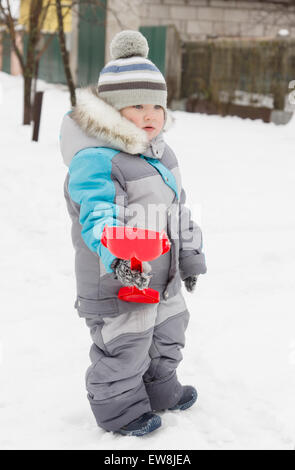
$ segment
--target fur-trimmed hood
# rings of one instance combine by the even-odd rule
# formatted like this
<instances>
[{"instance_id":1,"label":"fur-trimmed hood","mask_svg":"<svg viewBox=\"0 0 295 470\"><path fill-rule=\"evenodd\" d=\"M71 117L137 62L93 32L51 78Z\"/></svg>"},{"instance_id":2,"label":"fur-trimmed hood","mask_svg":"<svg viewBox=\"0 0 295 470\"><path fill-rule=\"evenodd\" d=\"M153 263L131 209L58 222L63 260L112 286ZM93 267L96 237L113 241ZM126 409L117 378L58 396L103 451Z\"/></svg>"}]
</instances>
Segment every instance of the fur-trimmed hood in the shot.
<instances>
[{"instance_id":1,"label":"fur-trimmed hood","mask_svg":"<svg viewBox=\"0 0 295 470\"><path fill-rule=\"evenodd\" d=\"M110 147L134 155L138 155L142 154L152 158L161 158L165 147L165 143L163 135L163 131L167 130L170 120L168 118L164 128L157 137L149 141L146 132L139 128L133 123L120 114L118 110L99 97L98 93L95 87L88 87L80 90L77 99L77 105L64 117L61 128L60 143L61 150L65 164L68 166L76 153L84 148L97 146L104 147Z\"/></svg>"}]
</instances>

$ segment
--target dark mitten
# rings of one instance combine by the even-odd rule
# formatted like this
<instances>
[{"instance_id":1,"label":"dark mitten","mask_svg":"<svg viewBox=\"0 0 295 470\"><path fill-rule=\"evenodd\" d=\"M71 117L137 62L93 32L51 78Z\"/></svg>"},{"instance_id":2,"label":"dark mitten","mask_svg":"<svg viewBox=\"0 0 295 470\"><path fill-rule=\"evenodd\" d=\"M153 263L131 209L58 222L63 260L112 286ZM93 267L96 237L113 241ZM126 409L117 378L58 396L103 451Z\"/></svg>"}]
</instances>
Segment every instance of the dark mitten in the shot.
<instances>
[{"instance_id":1,"label":"dark mitten","mask_svg":"<svg viewBox=\"0 0 295 470\"><path fill-rule=\"evenodd\" d=\"M116 258L111 265L111 267L114 271L115 275L115 278L119 280L124 286L135 286L139 289L142 290L148 287L152 274L150 274L151 266L146 262L142 262L143 269L143 273L136 270L131 270L130 264L131 266L130 260L124 260Z\"/></svg>"},{"instance_id":2,"label":"dark mitten","mask_svg":"<svg viewBox=\"0 0 295 470\"><path fill-rule=\"evenodd\" d=\"M197 275L193 275L188 277L184 280L184 283L187 291L189 292L193 292L195 290L196 284L198 277Z\"/></svg>"}]
</instances>

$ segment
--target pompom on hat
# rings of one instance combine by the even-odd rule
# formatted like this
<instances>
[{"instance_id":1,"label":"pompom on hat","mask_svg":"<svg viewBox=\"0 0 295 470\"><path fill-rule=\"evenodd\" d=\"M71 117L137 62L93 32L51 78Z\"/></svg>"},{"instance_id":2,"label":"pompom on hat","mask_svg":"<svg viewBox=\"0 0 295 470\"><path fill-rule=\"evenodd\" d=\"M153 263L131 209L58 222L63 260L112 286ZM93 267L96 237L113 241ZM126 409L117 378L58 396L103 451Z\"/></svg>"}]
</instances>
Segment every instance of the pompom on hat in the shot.
<instances>
[{"instance_id":1,"label":"pompom on hat","mask_svg":"<svg viewBox=\"0 0 295 470\"><path fill-rule=\"evenodd\" d=\"M147 58L149 50L148 43L146 39L142 34L137 31L131 30L124 30L116 35L112 40L110 47L111 58L114 60L122 58L126 58L134 56L139 56Z\"/></svg>"},{"instance_id":2,"label":"pompom on hat","mask_svg":"<svg viewBox=\"0 0 295 470\"><path fill-rule=\"evenodd\" d=\"M112 40L110 45L111 61L107 63L100 73L98 81L98 92L100 97L118 110L130 106L142 104L150 104L159 105L163 107L165 114L165 122L167 114L167 88L165 78L153 62L147 59L149 48L147 40L140 32L132 30L125 30L116 34Z\"/></svg>"}]
</instances>

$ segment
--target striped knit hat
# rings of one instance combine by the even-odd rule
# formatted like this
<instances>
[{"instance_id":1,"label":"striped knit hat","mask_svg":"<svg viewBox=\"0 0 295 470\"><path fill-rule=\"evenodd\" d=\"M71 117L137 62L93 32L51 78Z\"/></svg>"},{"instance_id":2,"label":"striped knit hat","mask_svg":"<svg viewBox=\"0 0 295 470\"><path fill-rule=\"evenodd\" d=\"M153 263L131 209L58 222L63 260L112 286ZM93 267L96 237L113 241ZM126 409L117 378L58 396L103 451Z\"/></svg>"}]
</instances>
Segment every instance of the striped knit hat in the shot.
<instances>
[{"instance_id":1,"label":"striped knit hat","mask_svg":"<svg viewBox=\"0 0 295 470\"><path fill-rule=\"evenodd\" d=\"M98 81L98 88L99 96L118 110L128 106L143 104L151 104L163 106L166 121L167 96L167 89L165 79L160 71L151 61L147 59L149 49L147 40L140 32L131 30L125 30L115 35L110 45L111 58L113 59L101 70Z\"/></svg>"}]
</instances>

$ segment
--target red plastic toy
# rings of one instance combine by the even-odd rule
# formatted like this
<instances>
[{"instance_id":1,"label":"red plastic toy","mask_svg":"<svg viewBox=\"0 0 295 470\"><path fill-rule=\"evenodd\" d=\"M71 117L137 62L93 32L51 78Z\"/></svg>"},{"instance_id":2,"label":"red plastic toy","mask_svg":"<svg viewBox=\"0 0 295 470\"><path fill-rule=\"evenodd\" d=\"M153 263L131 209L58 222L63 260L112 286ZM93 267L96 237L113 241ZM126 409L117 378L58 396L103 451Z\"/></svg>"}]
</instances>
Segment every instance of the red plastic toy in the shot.
<instances>
[{"instance_id":1,"label":"red plastic toy","mask_svg":"<svg viewBox=\"0 0 295 470\"><path fill-rule=\"evenodd\" d=\"M101 239L102 244L109 249L110 252L118 258L127 260L131 259L131 269L142 272L142 261L150 261L155 259L169 251L171 244L165 231L159 232L143 229L125 226L115 226L109 227L105 224ZM118 298L125 301L143 303L158 303L160 299L159 292L151 288L141 290L134 286L130 287L122 287L119 291Z\"/></svg>"}]
</instances>

